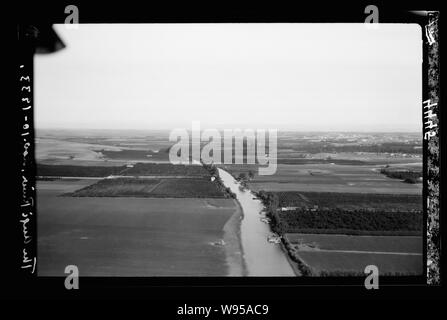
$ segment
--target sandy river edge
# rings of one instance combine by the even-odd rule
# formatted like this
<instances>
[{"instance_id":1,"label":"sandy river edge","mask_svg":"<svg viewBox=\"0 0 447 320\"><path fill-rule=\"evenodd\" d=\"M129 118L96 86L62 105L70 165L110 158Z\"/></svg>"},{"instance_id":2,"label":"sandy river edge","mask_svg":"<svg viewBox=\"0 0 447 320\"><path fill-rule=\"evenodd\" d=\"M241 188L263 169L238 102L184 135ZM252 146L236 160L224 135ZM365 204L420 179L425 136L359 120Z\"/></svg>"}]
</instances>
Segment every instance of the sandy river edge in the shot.
<instances>
[{"instance_id":1,"label":"sandy river edge","mask_svg":"<svg viewBox=\"0 0 447 320\"><path fill-rule=\"evenodd\" d=\"M236 206L235 211L226 223L223 228L224 234L226 261L228 268L228 276L247 276L248 273L244 258L242 246L241 233L241 221L243 217L243 212L242 208L240 204L237 200L233 199Z\"/></svg>"}]
</instances>

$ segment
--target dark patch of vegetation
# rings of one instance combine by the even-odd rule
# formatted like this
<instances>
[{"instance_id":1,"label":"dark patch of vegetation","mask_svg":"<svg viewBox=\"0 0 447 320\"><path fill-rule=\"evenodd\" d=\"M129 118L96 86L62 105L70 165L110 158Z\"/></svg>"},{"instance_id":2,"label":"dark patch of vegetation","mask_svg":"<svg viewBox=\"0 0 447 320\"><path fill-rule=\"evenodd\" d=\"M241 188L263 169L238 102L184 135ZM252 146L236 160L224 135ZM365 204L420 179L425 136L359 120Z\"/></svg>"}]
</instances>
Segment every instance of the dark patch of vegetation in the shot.
<instances>
[{"instance_id":1,"label":"dark patch of vegetation","mask_svg":"<svg viewBox=\"0 0 447 320\"><path fill-rule=\"evenodd\" d=\"M245 189L246 188L248 187L248 183L254 176L254 175L253 171L249 170L248 173L248 174L245 172L238 173L240 174L234 179L240 183L241 187Z\"/></svg>"},{"instance_id":2,"label":"dark patch of vegetation","mask_svg":"<svg viewBox=\"0 0 447 320\"><path fill-rule=\"evenodd\" d=\"M114 179L103 179L92 185L87 186L66 195L77 197L150 197L150 194L154 186L160 182L160 180L154 179L143 179L121 178Z\"/></svg>"},{"instance_id":3,"label":"dark patch of vegetation","mask_svg":"<svg viewBox=\"0 0 447 320\"><path fill-rule=\"evenodd\" d=\"M309 234L341 234L348 235L379 236L422 236L422 230L416 231L385 231L381 230L377 231L371 230L364 230L342 229L332 229L310 228L302 228L298 229L295 229L294 233Z\"/></svg>"},{"instance_id":4,"label":"dark patch of vegetation","mask_svg":"<svg viewBox=\"0 0 447 320\"><path fill-rule=\"evenodd\" d=\"M418 171L404 170L381 169L380 172L390 178L392 178L402 180L406 183L410 183L413 184L418 183L422 183L422 172Z\"/></svg>"},{"instance_id":5,"label":"dark patch of vegetation","mask_svg":"<svg viewBox=\"0 0 447 320\"><path fill-rule=\"evenodd\" d=\"M220 190L216 184L205 178L184 178L152 179L130 178L116 178L112 179L104 179L92 185L85 187L67 195L78 197L153 197L162 198L166 197L179 198L223 198L227 196Z\"/></svg>"},{"instance_id":6,"label":"dark patch of vegetation","mask_svg":"<svg viewBox=\"0 0 447 320\"><path fill-rule=\"evenodd\" d=\"M247 179L247 175L244 173L240 173L238 177L235 179L238 181L246 181Z\"/></svg>"},{"instance_id":7,"label":"dark patch of vegetation","mask_svg":"<svg viewBox=\"0 0 447 320\"><path fill-rule=\"evenodd\" d=\"M350 209L334 206L334 204L341 203L346 203L350 200L354 202L360 200L365 201L364 197L372 197L374 201L382 201L391 195L351 194L321 193L305 193L308 201L310 200L310 204L306 203L306 206L298 206L294 210L284 211L278 210L279 206L285 204L285 199L287 199L286 206L290 206L290 198L298 193L279 193L261 191L256 194L261 200L266 208L267 214L271 220L271 226L273 231L279 234L289 233L304 232L321 233L317 230L325 231L323 233L334 233L330 230L345 234L369 234L373 233L378 234L412 234L421 232L423 223L423 217L422 210L416 209L410 210L404 210L384 208L378 208L372 211L369 207ZM303 198L298 194L299 200L292 199L292 204L303 204ZM315 208L314 203L324 203L325 206ZM418 205L422 203L419 196ZM327 202L318 202L321 199Z\"/></svg>"},{"instance_id":8,"label":"dark patch of vegetation","mask_svg":"<svg viewBox=\"0 0 447 320\"><path fill-rule=\"evenodd\" d=\"M307 205L310 199L316 199L308 194L304 197L295 192L278 195L278 193L259 191L256 196L263 202L266 209L267 215L271 220L271 227L273 231L280 235L285 248L291 260L295 262L298 269L303 276L356 276L357 272L335 271L322 271L318 272L303 262L299 255L298 249L288 240L284 233L308 233L366 235L422 235L423 211L401 212L388 212L384 211L372 212L365 210L345 210L338 208L327 209L301 208L290 211L278 211L278 206L280 202L295 200L298 195L300 204L304 201ZM345 196L355 201L365 201L364 197L372 196L361 194L349 194ZM372 195L374 201L379 201L393 195ZM336 198L337 194L330 194L329 198ZM327 193L323 193L324 199L328 200ZM317 195L321 196L321 193L311 193Z\"/></svg>"},{"instance_id":9,"label":"dark patch of vegetation","mask_svg":"<svg viewBox=\"0 0 447 320\"><path fill-rule=\"evenodd\" d=\"M202 161L201 163L204 170L206 170L209 174L210 175L216 179L220 179L218 168L213 164L207 164Z\"/></svg>"},{"instance_id":10,"label":"dark patch of vegetation","mask_svg":"<svg viewBox=\"0 0 447 320\"><path fill-rule=\"evenodd\" d=\"M122 172L125 175L142 175L140 176L149 175L163 175L186 176L198 176L209 177L210 175L208 171L201 166L197 165L186 165L180 164L176 165L168 163L137 163L131 168L129 168Z\"/></svg>"},{"instance_id":11,"label":"dark patch of vegetation","mask_svg":"<svg viewBox=\"0 0 447 320\"><path fill-rule=\"evenodd\" d=\"M270 226L275 233L282 235L286 231L284 223L281 220L277 210L279 201L278 202L278 197L275 193L267 192L262 190L255 194L262 202L265 208L267 217L270 218Z\"/></svg>"},{"instance_id":12,"label":"dark patch of vegetation","mask_svg":"<svg viewBox=\"0 0 447 320\"><path fill-rule=\"evenodd\" d=\"M347 211L336 208L332 209L321 209L314 211L300 208L292 211L286 211L278 213L283 232L290 232L288 233L299 232L303 229L321 229L325 230L344 229L350 231L355 231L359 230L366 231L421 231L423 223L423 216L422 212L370 212L366 210L357 210Z\"/></svg>"},{"instance_id":13,"label":"dark patch of vegetation","mask_svg":"<svg viewBox=\"0 0 447 320\"><path fill-rule=\"evenodd\" d=\"M111 175L116 175L121 173L127 167L123 166L83 166L61 165L53 165L37 164L37 176L64 177L105 177Z\"/></svg>"},{"instance_id":14,"label":"dark patch of vegetation","mask_svg":"<svg viewBox=\"0 0 447 320\"><path fill-rule=\"evenodd\" d=\"M212 182L209 178L189 178L187 179L163 179L161 183L151 192L151 196L162 197L180 197L189 198L187 197L196 198L227 198L231 196L227 192L223 192L216 183Z\"/></svg>"},{"instance_id":15,"label":"dark patch of vegetation","mask_svg":"<svg viewBox=\"0 0 447 320\"><path fill-rule=\"evenodd\" d=\"M121 160L135 160L133 161L142 160L154 159L159 160L164 160L168 159L167 153L162 150L159 152L155 152L151 150L138 150L126 149L118 151L112 151L102 149L104 150L96 150L96 152L100 152L102 155L108 159Z\"/></svg>"},{"instance_id":16,"label":"dark patch of vegetation","mask_svg":"<svg viewBox=\"0 0 447 320\"><path fill-rule=\"evenodd\" d=\"M313 276L324 277L359 277L363 279L364 279L366 273L359 271L334 270L328 271L330 270L322 270L318 272L312 270L313 274ZM380 275L381 277L394 276L392 277L407 276L420 276L420 274L416 272L381 272Z\"/></svg>"},{"instance_id":17,"label":"dark patch of vegetation","mask_svg":"<svg viewBox=\"0 0 447 320\"><path fill-rule=\"evenodd\" d=\"M270 226L273 232L274 232L281 236L281 240L291 260L295 262L299 271L302 276L312 276L312 269L307 266L304 262L302 262L295 247L287 238L288 237L283 236L286 232L286 226L283 222L278 214L277 210L278 204L278 197L276 194L268 192L261 190L256 195L262 202L265 208L266 212L266 216L270 218Z\"/></svg>"},{"instance_id":18,"label":"dark patch of vegetation","mask_svg":"<svg viewBox=\"0 0 447 320\"><path fill-rule=\"evenodd\" d=\"M286 238L288 237L282 237L282 241L287 252L291 260L295 262L299 271L301 274L301 276L313 276L314 274L313 270L306 264L301 260L298 254L298 252L294 245Z\"/></svg>"},{"instance_id":19,"label":"dark patch of vegetation","mask_svg":"<svg viewBox=\"0 0 447 320\"><path fill-rule=\"evenodd\" d=\"M315 206L319 208L337 208L349 210L350 209L365 209L371 211L381 210L385 208L389 211L418 211L422 210L422 195L390 194L351 193L319 192L307 192L285 191L283 192L276 192L279 200L278 207L295 207L314 208Z\"/></svg>"},{"instance_id":20,"label":"dark patch of vegetation","mask_svg":"<svg viewBox=\"0 0 447 320\"><path fill-rule=\"evenodd\" d=\"M209 174L213 179L214 177L214 183L225 195L225 197L230 198L236 199L236 194L232 192L230 188L225 186L221 178L220 177L218 169L215 164L207 164L202 161L201 162L202 166Z\"/></svg>"}]
</instances>

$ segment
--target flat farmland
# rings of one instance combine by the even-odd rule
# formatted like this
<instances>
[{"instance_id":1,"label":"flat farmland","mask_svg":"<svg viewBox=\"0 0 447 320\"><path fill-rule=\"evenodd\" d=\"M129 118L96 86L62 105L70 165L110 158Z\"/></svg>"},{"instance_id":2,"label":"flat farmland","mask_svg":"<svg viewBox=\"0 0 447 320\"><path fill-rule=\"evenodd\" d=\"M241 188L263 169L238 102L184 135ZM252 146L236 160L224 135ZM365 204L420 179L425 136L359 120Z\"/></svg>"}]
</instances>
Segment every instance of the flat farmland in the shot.
<instances>
[{"instance_id":1,"label":"flat farmland","mask_svg":"<svg viewBox=\"0 0 447 320\"><path fill-rule=\"evenodd\" d=\"M286 237L294 247L297 255L302 262L311 268L313 275L336 275L363 274L364 268L368 265L376 265L379 269L379 273L387 275L418 275L422 273L422 266L423 262L422 253L422 246L423 242L422 237L414 236L358 236L315 234L287 234Z\"/></svg>"},{"instance_id":2,"label":"flat farmland","mask_svg":"<svg viewBox=\"0 0 447 320\"><path fill-rule=\"evenodd\" d=\"M422 275L423 262L422 255L402 255L390 254L368 253L352 253L333 251L320 252L318 251L299 251L298 255L304 263L311 267L313 273L317 276L333 275L334 276L353 275L364 276L364 270L367 265L376 265L379 271L379 275L393 275L397 276L410 275Z\"/></svg>"},{"instance_id":3,"label":"flat farmland","mask_svg":"<svg viewBox=\"0 0 447 320\"><path fill-rule=\"evenodd\" d=\"M120 149L113 146L108 146L104 145L83 143L64 140L54 137L38 137L36 140L36 159L41 160L62 160L67 159L92 161L101 159L101 154L95 151L95 149L103 149L119 151Z\"/></svg>"},{"instance_id":4,"label":"flat farmland","mask_svg":"<svg viewBox=\"0 0 447 320\"><path fill-rule=\"evenodd\" d=\"M51 165L38 163L37 168L37 176L78 177L105 177L111 175L142 176L177 176L200 177L210 177L210 174L201 165L183 165L148 163L137 163L130 167L123 165L119 166L103 165ZM97 164L104 164L101 162L97 162Z\"/></svg>"},{"instance_id":5,"label":"flat farmland","mask_svg":"<svg viewBox=\"0 0 447 320\"><path fill-rule=\"evenodd\" d=\"M309 157L304 157L302 152L286 150L278 150L278 163L288 164L323 163L331 164L332 163L346 165L384 165L388 164L392 165L402 163L406 163L421 167L422 165L422 154L402 156L401 154L396 154L392 156L384 153L368 153L356 152L318 153L314 153Z\"/></svg>"},{"instance_id":6,"label":"flat farmland","mask_svg":"<svg viewBox=\"0 0 447 320\"><path fill-rule=\"evenodd\" d=\"M200 165L182 165L180 164L176 165L169 163L170 164L158 163L137 163L132 167L127 169L122 173L125 175L137 176L160 175L185 176L189 176L210 177L209 172Z\"/></svg>"},{"instance_id":7,"label":"flat farmland","mask_svg":"<svg viewBox=\"0 0 447 320\"><path fill-rule=\"evenodd\" d=\"M124 164L129 161L136 161L154 163L165 163L169 162L169 156L166 150L171 144L165 136L165 141L152 141L144 138L136 139L129 138L123 139L88 138L82 137L65 136L63 135L42 136L36 138L36 158L39 163L65 165L79 165L82 161L91 165L106 165Z\"/></svg>"},{"instance_id":8,"label":"flat farmland","mask_svg":"<svg viewBox=\"0 0 447 320\"><path fill-rule=\"evenodd\" d=\"M166 196L179 197L197 197L220 198L224 198L225 194L220 190L218 189L217 184L205 179L165 179L158 185L155 188L151 193L152 196L158 196L162 197Z\"/></svg>"},{"instance_id":9,"label":"flat farmland","mask_svg":"<svg viewBox=\"0 0 447 320\"><path fill-rule=\"evenodd\" d=\"M94 184L100 180L99 178L97 179L59 179L51 181L37 181L37 189L40 195L51 195L55 196L65 194L63 193L73 192L77 190L88 186Z\"/></svg>"},{"instance_id":10,"label":"flat farmland","mask_svg":"<svg viewBox=\"0 0 447 320\"><path fill-rule=\"evenodd\" d=\"M333 234L334 235L324 234L309 234L289 233L285 235L289 241L294 244L307 246L312 248L324 250L372 251L385 252L393 252L416 253L422 254L423 239L419 236L357 236Z\"/></svg>"},{"instance_id":11,"label":"flat farmland","mask_svg":"<svg viewBox=\"0 0 447 320\"><path fill-rule=\"evenodd\" d=\"M114 178L101 180L94 184L85 187L67 195L78 197L137 197L194 198L225 198L225 194L218 188L217 184L211 181L207 178L169 178L165 179L137 178Z\"/></svg>"},{"instance_id":12,"label":"flat farmland","mask_svg":"<svg viewBox=\"0 0 447 320\"><path fill-rule=\"evenodd\" d=\"M250 189L257 191L263 190L268 191L305 191L328 192L363 193L382 193L405 194L422 194L422 184L410 184L386 177L378 172L379 167L375 166L341 165L321 164L293 165L278 164L276 174L262 176L256 175L254 179L249 182Z\"/></svg>"},{"instance_id":13,"label":"flat farmland","mask_svg":"<svg viewBox=\"0 0 447 320\"><path fill-rule=\"evenodd\" d=\"M286 191L284 192L277 192L280 207L312 207L316 205L320 208L338 208L348 210L355 210L367 208L387 211L392 210L408 211L417 210L422 210L422 195L392 194L377 194L355 193L316 192L302 192Z\"/></svg>"},{"instance_id":14,"label":"flat farmland","mask_svg":"<svg viewBox=\"0 0 447 320\"><path fill-rule=\"evenodd\" d=\"M118 178L114 179L107 179L101 180L94 184L90 185L78 190L71 194L72 196L81 197L123 197L127 196L140 197L150 196L151 191L161 182L161 180L155 179L133 179Z\"/></svg>"},{"instance_id":15,"label":"flat farmland","mask_svg":"<svg viewBox=\"0 0 447 320\"><path fill-rule=\"evenodd\" d=\"M49 165L38 163L37 166L37 176L64 177L105 177L111 175L116 175L127 169L125 166L93 166L71 165Z\"/></svg>"},{"instance_id":16,"label":"flat farmland","mask_svg":"<svg viewBox=\"0 0 447 320\"><path fill-rule=\"evenodd\" d=\"M230 173L233 177L237 177L240 173L244 173L247 175L249 171L252 171L256 176L258 173L258 165L254 164L220 164L217 166L225 170Z\"/></svg>"},{"instance_id":17,"label":"flat farmland","mask_svg":"<svg viewBox=\"0 0 447 320\"><path fill-rule=\"evenodd\" d=\"M78 188L79 182L68 181L64 187L60 181L54 188L49 188L54 181L38 182L37 207L39 217L38 222L38 275L43 276L64 276L65 265L74 264L78 266L81 275L88 276L224 276L228 274L226 247L214 244L224 238L224 226L229 219L238 209L233 199L183 198L179 199L149 198L110 198L88 197L69 197L61 196L65 191Z\"/></svg>"}]
</instances>

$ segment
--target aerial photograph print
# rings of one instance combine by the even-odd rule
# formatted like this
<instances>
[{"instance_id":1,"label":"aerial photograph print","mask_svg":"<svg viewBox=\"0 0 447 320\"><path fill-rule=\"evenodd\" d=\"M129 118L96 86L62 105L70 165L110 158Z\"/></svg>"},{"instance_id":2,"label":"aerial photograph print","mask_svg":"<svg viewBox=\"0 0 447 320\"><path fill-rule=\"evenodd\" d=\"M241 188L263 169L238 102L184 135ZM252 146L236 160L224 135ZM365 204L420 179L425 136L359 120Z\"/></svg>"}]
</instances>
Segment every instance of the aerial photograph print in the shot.
<instances>
[{"instance_id":1,"label":"aerial photograph print","mask_svg":"<svg viewBox=\"0 0 447 320\"><path fill-rule=\"evenodd\" d=\"M75 265L83 277L348 277L365 276L365 267L374 266L382 276L421 276L424 272L423 158L422 87L422 28L416 24L385 24L372 28L364 24L218 23L106 24L81 24L75 29L59 23L52 26L65 47L51 54L35 54L34 66L37 232L37 275L47 277L64 277L66 265Z\"/></svg>"}]
</instances>

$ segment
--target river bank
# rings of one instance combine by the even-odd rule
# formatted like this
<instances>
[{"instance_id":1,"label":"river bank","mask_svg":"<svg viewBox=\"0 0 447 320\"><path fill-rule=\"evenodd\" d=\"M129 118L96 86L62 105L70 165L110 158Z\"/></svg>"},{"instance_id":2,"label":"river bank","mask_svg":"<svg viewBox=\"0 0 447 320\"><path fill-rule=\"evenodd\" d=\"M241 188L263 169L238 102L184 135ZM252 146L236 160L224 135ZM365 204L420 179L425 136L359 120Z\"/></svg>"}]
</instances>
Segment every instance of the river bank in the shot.
<instances>
[{"instance_id":1,"label":"river bank","mask_svg":"<svg viewBox=\"0 0 447 320\"><path fill-rule=\"evenodd\" d=\"M236 209L234 213L223 227L224 233L225 250L228 269L228 276L247 276L247 268L245 264L243 253L243 247L242 249L240 226L241 228L241 221L243 218L243 211L238 201L233 199Z\"/></svg>"},{"instance_id":2,"label":"river bank","mask_svg":"<svg viewBox=\"0 0 447 320\"><path fill-rule=\"evenodd\" d=\"M241 209L242 219L240 222L240 240L243 258L246 268L246 275L251 276L287 276L294 277L296 274L291 265L287 257L287 253L283 251L280 245L268 242L267 239L271 232L269 225L261 221L261 213L263 210L263 206L260 200L255 197L250 190L240 188L240 183L235 180L233 176L219 167L219 175L224 185L229 188L235 195ZM238 263L234 263L237 254L230 254L228 260L233 268L231 272L238 272L234 267ZM228 229L234 229L235 220L231 220L228 225ZM233 230L229 235L235 235Z\"/></svg>"}]
</instances>

